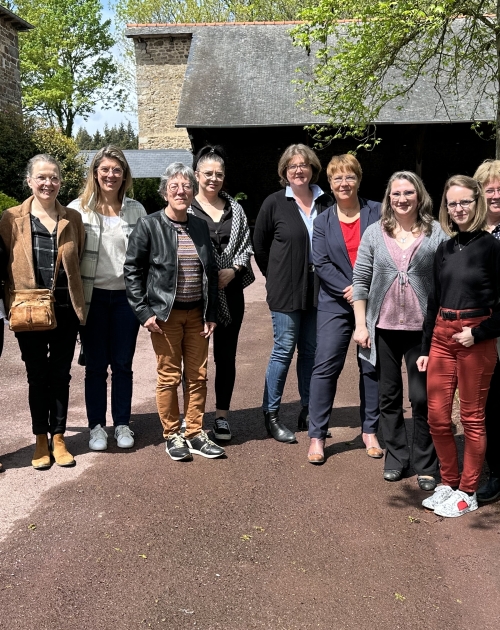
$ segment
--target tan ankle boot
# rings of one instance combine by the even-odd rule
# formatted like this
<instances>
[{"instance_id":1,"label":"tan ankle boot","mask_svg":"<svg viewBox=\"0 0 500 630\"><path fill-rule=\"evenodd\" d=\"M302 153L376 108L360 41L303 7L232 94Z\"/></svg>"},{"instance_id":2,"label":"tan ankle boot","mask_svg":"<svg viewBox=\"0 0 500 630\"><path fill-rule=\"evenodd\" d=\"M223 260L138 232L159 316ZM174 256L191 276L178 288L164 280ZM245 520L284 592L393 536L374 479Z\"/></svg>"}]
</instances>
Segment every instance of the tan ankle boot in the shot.
<instances>
[{"instance_id":1,"label":"tan ankle boot","mask_svg":"<svg viewBox=\"0 0 500 630\"><path fill-rule=\"evenodd\" d=\"M55 434L52 438L52 453L56 463L60 466L69 466L73 465L75 461L73 457L68 451L65 444L64 440L64 436L61 434Z\"/></svg>"},{"instance_id":2,"label":"tan ankle boot","mask_svg":"<svg viewBox=\"0 0 500 630\"><path fill-rule=\"evenodd\" d=\"M32 461L33 468L38 469L42 469L49 468L51 464L49 447L47 435L45 434L36 435L36 446Z\"/></svg>"}]
</instances>

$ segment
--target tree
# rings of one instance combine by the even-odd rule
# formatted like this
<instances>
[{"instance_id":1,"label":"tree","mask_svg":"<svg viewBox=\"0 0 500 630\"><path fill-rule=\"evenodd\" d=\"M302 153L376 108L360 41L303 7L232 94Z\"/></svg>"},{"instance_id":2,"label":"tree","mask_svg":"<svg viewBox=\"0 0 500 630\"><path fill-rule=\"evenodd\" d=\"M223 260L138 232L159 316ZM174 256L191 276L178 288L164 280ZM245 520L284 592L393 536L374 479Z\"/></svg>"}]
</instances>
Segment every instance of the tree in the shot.
<instances>
[{"instance_id":1,"label":"tree","mask_svg":"<svg viewBox=\"0 0 500 630\"><path fill-rule=\"evenodd\" d=\"M315 113L328 121L327 125L315 127L324 141L336 137L353 136L363 138L360 146L366 145L367 131L386 103L395 101L397 106L403 107L418 79L424 77L431 81L440 100L440 106L451 118L450 101L460 108L465 96L472 105L466 113L478 126L484 115L486 101L496 113L496 156L500 157L500 0L422 0L416 1L319 0L317 6L306 8L300 15L307 22L293 30L295 44L305 47L309 53L314 50L315 64L311 75L301 79L305 92L305 100ZM373 135L370 143L378 141Z\"/></svg>"},{"instance_id":2,"label":"tree","mask_svg":"<svg viewBox=\"0 0 500 630\"><path fill-rule=\"evenodd\" d=\"M300 10L311 3L316 4L315 0L307 0L303 3L299 0L228 0L206 0L202 2L195 0L117 0L116 11L118 22L122 25L128 22L144 23L151 22L204 22L284 20L295 20Z\"/></svg>"},{"instance_id":3,"label":"tree","mask_svg":"<svg viewBox=\"0 0 500 630\"><path fill-rule=\"evenodd\" d=\"M0 112L0 190L9 196L21 200L28 196L29 189L24 187L24 176L28 160L35 155L38 151L33 139L33 121L28 118L24 119L18 112L5 110Z\"/></svg>"},{"instance_id":4,"label":"tree","mask_svg":"<svg viewBox=\"0 0 500 630\"><path fill-rule=\"evenodd\" d=\"M75 116L81 116L85 121L99 103L104 108L123 108L124 91L119 88L117 69L111 50L114 42L110 29L110 20L103 21L100 0L17 0L15 10L20 16L36 27L27 33L20 33L20 61L24 110L38 116L50 124L59 126L65 135L72 137Z\"/></svg>"}]
</instances>

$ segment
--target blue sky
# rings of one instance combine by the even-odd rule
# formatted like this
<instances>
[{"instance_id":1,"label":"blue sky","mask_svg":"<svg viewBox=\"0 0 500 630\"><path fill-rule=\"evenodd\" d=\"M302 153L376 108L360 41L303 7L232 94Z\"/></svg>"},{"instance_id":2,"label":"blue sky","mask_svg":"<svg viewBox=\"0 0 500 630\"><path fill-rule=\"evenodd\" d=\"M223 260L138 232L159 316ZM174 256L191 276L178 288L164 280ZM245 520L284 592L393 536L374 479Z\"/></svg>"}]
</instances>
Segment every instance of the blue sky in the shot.
<instances>
[{"instance_id":1,"label":"blue sky","mask_svg":"<svg viewBox=\"0 0 500 630\"><path fill-rule=\"evenodd\" d=\"M92 136L97 130L102 131L106 122L110 127L118 125L122 122L126 125L130 121L136 130L137 128L137 119L136 114L119 112L115 110L104 110L98 107L95 112L85 121L80 117L76 117L74 132L75 134L79 127L84 127ZM105 0L101 3L106 6L103 11L103 19L111 19L114 29L114 12L108 9L108 4ZM117 47L114 47L114 54L119 57L120 53Z\"/></svg>"}]
</instances>

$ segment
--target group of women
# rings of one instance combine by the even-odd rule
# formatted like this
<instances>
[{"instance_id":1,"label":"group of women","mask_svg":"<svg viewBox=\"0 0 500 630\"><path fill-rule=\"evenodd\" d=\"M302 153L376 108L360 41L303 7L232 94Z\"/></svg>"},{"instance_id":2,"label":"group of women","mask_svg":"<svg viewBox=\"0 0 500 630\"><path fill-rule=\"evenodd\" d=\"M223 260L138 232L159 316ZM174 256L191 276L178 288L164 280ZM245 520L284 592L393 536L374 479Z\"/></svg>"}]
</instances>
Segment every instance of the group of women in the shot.
<instances>
[{"instance_id":1,"label":"group of women","mask_svg":"<svg viewBox=\"0 0 500 630\"><path fill-rule=\"evenodd\" d=\"M358 347L361 432L369 458L385 456L376 436L380 425L386 448L383 479L395 483L413 466L421 489L432 493L422 504L440 516L458 517L500 496L500 430L495 418L500 405L500 370L496 342L500 334L500 161L486 161L473 177L454 176L446 183L437 221L433 219L432 202L421 179L411 171L397 171L390 178L381 204L359 195L363 169L353 155L333 156L326 171L333 198L317 185L321 164L311 148L298 143L285 149L277 168L282 188L264 201L254 228L255 260L264 275L275 340L265 376L263 402L264 422L269 435L281 442L295 442L295 433L280 419L279 410L289 367L296 349L300 408L296 430L309 430L308 462L319 465L325 461L325 440L338 382L352 336ZM140 323L149 331L157 362L157 405L169 456L175 461L191 459L194 453L211 459L224 455L222 443L232 438L228 415L234 387L237 344L245 309L243 291L254 279L251 264L253 251L244 210L224 189L226 162L222 148L207 145L195 156L192 169L178 162L169 166L162 177L159 191L167 206L148 216L141 204L126 196L133 179L122 151L109 145L95 154L82 195L65 209L56 199L62 182L59 164L49 155L37 155L29 162L25 180L33 194L19 206L5 211L0 222L0 261L4 271L6 301L12 290L50 287L54 284L56 329L16 333L29 382L29 402L36 445L32 463L36 469L75 463L64 442L69 394L70 370L79 330L82 342L81 362L85 364L85 396L92 451L106 450L107 377L111 366L111 414L118 448L132 448L135 439L130 427L133 358ZM212 440L203 427L207 387L208 342L214 336L216 414ZM450 415L457 387L465 437L464 468L460 474ZM402 358L406 363L413 429L410 445L403 415ZM485 453L490 472L488 481L478 490ZM183 387L185 430L182 426L177 388Z\"/></svg>"},{"instance_id":2,"label":"group of women","mask_svg":"<svg viewBox=\"0 0 500 630\"><path fill-rule=\"evenodd\" d=\"M254 240L256 262L266 278L267 295L273 323L274 345L266 374L263 407L267 430L277 441L295 442L295 434L279 419L279 407L289 365L297 347L297 371L301 408L297 429L308 427L310 442L307 458L313 465L325 462L325 440L337 386L351 338L359 345L358 363L362 436L369 458L384 457L377 438L379 423L385 443L384 480L396 483L413 467L420 489L434 493L422 502L440 516L457 517L477 509L479 501L488 502L500 497L499 461L500 433L497 421L500 371L495 340L500 336L500 184L500 160L482 163L474 177L454 176L446 183L437 221L433 220L432 202L421 179L411 171L398 171L391 176L381 204L365 199L358 194L363 172L359 163L352 155L333 156L326 171L334 199L330 199L316 184L321 164L309 147L294 144L284 152L278 170L284 190L266 198L256 221ZM452 407L457 388L465 437L464 464L460 474L452 420ZM402 358L405 362L412 413L412 444L408 439L403 411ZM491 473L486 483L478 489L485 453Z\"/></svg>"}]
</instances>

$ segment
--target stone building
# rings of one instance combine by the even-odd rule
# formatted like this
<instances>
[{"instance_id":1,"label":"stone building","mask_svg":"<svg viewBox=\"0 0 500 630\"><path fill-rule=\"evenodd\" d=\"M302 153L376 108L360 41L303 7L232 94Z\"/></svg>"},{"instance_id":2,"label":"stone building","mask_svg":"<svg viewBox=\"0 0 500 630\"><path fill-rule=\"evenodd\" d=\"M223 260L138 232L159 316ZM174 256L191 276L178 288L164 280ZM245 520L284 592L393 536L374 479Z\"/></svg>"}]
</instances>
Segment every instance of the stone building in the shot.
<instances>
[{"instance_id":1,"label":"stone building","mask_svg":"<svg viewBox=\"0 0 500 630\"><path fill-rule=\"evenodd\" d=\"M13 107L21 111L21 91L19 65L18 32L29 30L34 27L10 11L2 6L0 6L0 109L7 107Z\"/></svg>"},{"instance_id":2,"label":"stone building","mask_svg":"<svg viewBox=\"0 0 500 630\"><path fill-rule=\"evenodd\" d=\"M311 71L314 55L308 56L304 50L293 46L289 32L294 23L272 23L179 24L146 24L128 25L126 35L134 40L136 59L139 118L139 146L144 149L183 148L196 152L206 143L221 143L228 153L227 184L230 194L244 192L249 198L243 203L251 221L255 217L264 198L279 187L276 169L279 156L288 145L298 142L313 145L314 141L304 129L305 125L321 121L304 106L297 105L302 94L294 81L298 67L307 73ZM472 174L481 161L494 155L494 142L481 139L470 128L474 104L469 93L459 100L450 95L442 101L431 78L421 77L408 98L387 104L381 111L377 126L377 134L384 141L372 152L358 153L364 171L361 195L380 200L389 177L395 170L406 169L420 172L437 205L445 178L458 172ZM353 140L336 140L318 154L325 167L332 155L355 149L358 143ZM486 97L476 112L476 120L495 120L495 113ZM324 173L319 183L328 191L328 185Z\"/></svg>"}]
</instances>

